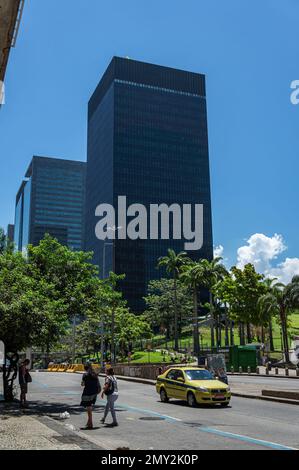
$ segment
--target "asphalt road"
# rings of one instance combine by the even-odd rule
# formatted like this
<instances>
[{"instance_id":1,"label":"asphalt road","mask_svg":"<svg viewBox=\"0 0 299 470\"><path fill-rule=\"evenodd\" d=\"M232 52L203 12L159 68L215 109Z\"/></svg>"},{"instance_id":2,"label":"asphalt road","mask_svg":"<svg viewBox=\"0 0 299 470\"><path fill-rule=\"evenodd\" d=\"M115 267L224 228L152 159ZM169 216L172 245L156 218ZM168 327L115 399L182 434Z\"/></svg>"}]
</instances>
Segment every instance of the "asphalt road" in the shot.
<instances>
[{"instance_id":1,"label":"asphalt road","mask_svg":"<svg viewBox=\"0 0 299 470\"><path fill-rule=\"evenodd\" d=\"M123 381L119 381L120 396L116 406L120 426L116 428L108 428L100 423L105 402L99 399L94 414L94 425L98 428L92 431L80 431L94 443L109 449L126 446L131 449L156 450L251 449L278 449L299 448L299 415L297 406L233 397L230 408L210 407L190 408L183 403L174 400L167 404L161 403L153 386ZM34 373L28 397L32 405L26 413L33 415L42 413L57 419L61 412L68 411L72 417L62 422L65 427L77 431L86 425L85 411L80 407L81 387L80 388L81 376L77 374Z\"/></svg>"}]
</instances>

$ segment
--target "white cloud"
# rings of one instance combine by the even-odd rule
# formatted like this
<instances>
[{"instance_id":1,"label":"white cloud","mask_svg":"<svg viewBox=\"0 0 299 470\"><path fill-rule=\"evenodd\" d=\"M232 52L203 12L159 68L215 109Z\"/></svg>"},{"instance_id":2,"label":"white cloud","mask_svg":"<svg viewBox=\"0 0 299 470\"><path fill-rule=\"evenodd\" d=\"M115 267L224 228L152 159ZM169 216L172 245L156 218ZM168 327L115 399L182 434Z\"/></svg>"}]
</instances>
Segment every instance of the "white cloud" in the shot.
<instances>
[{"instance_id":1,"label":"white cloud","mask_svg":"<svg viewBox=\"0 0 299 470\"><path fill-rule=\"evenodd\" d=\"M299 258L286 258L286 260L278 265L277 267L274 267L270 269L267 275L270 277L277 277L280 281L281 282L286 284L290 282L295 275L299 275Z\"/></svg>"},{"instance_id":2,"label":"white cloud","mask_svg":"<svg viewBox=\"0 0 299 470\"><path fill-rule=\"evenodd\" d=\"M223 257L224 249L225 248L221 245L214 247L214 258L221 257Z\"/></svg>"},{"instance_id":3,"label":"white cloud","mask_svg":"<svg viewBox=\"0 0 299 470\"><path fill-rule=\"evenodd\" d=\"M286 283L290 282L293 276L299 273L299 258L286 258L284 261L273 267L273 261L275 261L279 255L283 253L287 248L281 235L276 234L272 237L269 237L263 234L256 233L247 240L247 245L240 247L237 252L237 266L242 269L246 263L252 263L255 267L257 271L264 274L268 277L277 277L281 282Z\"/></svg>"},{"instance_id":4,"label":"white cloud","mask_svg":"<svg viewBox=\"0 0 299 470\"><path fill-rule=\"evenodd\" d=\"M285 244L281 235L276 234L272 237L268 237L263 234L256 233L250 237L247 241L247 245L240 247L237 252L238 256L237 267L243 268L245 264L251 263L254 265L258 272L265 272L271 268L271 264L270 262L277 258L282 252L286 250Z\"/></svg>"}]
</instances>

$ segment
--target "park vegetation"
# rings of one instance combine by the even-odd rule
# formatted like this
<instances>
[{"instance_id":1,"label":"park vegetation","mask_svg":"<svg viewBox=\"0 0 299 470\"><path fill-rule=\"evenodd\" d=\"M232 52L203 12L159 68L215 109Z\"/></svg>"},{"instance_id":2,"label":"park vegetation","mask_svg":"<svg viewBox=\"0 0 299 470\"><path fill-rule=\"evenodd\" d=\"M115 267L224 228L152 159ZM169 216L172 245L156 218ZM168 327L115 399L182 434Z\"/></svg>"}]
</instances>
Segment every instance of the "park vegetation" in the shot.
<instances>
[{"instance_id":1,"label":"park vegetation","mask_svg":"<svg viewBox=\"0 0 299 470\"><path fill-rule=\"evenodd\" d=\"M200 353L199 320L203 320L210 328L211 348L221 346L223 329L225 333L225 345L234 345L234 328L239 330L240 344L253 342L258 330L257 341L268 342L273 350L273 322L279 323L282 334L282 345L285 361L289 363L288 340L289 317L299 306L299 276L295 276L287 286L274 279L265 279L264 275L257 273L253 265L249 264L242 269L233 266L229 272L222 263L222 259L193 261L183 252L177 254L169 248L168 254L156 261L162 279L150 281L145 299L145 310L143 315L136 315L130 311L119 289L119 284L126 276L110 273L108 279L100 279L99 268L92 263L92 253L71 250L46 234L37 247L29 245L25 253L16 252L12 244L7 241L4 232L0 229L0 338L6 345L6 361L3 370L5 399L12 400L20 352L29 347L37 348L48 357L54 349L64 351L74 340L74 326L76 351L99 359L99 351L109 352L112 363L118 358L125 360L138 340L144 339L151 340L154 335L165 335L166 342L173 338L175 351L179 350L179 339L185 327L193 329L193 351L196 356Z\"/></svg>"}]
</instances>

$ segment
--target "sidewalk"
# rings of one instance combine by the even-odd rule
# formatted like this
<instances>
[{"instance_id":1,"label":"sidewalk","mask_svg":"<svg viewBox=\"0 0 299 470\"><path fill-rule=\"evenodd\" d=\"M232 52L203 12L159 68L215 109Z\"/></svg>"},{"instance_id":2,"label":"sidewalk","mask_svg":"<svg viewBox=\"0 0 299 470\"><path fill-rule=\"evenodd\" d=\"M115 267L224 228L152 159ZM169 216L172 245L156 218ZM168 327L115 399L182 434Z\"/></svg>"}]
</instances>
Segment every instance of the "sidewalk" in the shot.
<instances>
[{"instance_id":1,"label":"sidewalk","mask_svg":"<svg viewBox=\"0 0 299 470\"><path fill-rule=\"evenodd\" d=\"M72 426L55 420L46 416L39 416L29 415L31 409L19 412L18 403L7 406L0 404L0 450L95 450L103 450L107 447L101 446L98 441L96 442L78 430L74 430Z\"/></svg>"},{"instance_id":2,"label":"sidewalk","mask_svg":"<svg viewBox=\"0 0 299 470\"><path fill-rule=\"evenodd\" d=\"M256 374L256 371L252 371L250 375L255 376L264 376L284 378L288 378L292 379L296 378L299 379L299 375L298 377L297 374L296 369L290 369L288 370L289 374L288 376L286 375L285 370L284 368L278 368L278 374L275 373L276 370L275 367L272 367L271 370L267 376L266 371L266 367L262 366L258 366L259 372L259 374ZM228 375L241 375L245 376L248 375L246 370L244 370L242 374L239 374L239 372L234 372L233 374L229 371L228 370Z\"/></svg>"},{"instance_id":3,"label":"sidewalk","mask_svg":"<svg viewBox=\"0 0 299 470\"><path fill-rule=\"evenodd\" d=\"M60 434L54 431L43 424L36 418L24 415L12 416L5 413L5 410L3 414L1 411L0 424L0 450L25 450L29 449L34 450L80 450L80 446L73 444L67 444L59 443Z\"/></svg>"}]
</instances>

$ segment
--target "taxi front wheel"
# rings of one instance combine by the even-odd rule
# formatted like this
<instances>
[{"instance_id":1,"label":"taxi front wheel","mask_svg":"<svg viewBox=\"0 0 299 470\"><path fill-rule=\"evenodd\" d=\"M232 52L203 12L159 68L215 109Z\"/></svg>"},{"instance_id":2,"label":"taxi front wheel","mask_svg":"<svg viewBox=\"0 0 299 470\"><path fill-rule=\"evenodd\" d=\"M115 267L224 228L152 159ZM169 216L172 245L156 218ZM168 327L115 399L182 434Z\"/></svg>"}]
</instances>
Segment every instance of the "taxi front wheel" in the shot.
<instances>
[{"instance_id":1,"label":"taxi front wheel","mask_svg":"<svg viewBox=\"0 0 299 470\"><path fill-rule=\"evenodd\" d=\"M188 405L191 407L195 407L197 404L196 399L193 393L189 392L187 398Z\"/></svg>"},{"instance_id":2,"label":"taxi front wheel","mask_svg":"<svg viewBox=\"0 0 299 470\"><path fill-rule=\"evenodd\" d=\"M160 396L161 402L166 403L170 400L169 399L165 390L165 389L162 388L160 391Z\"/></svg>"}]
</instances>

